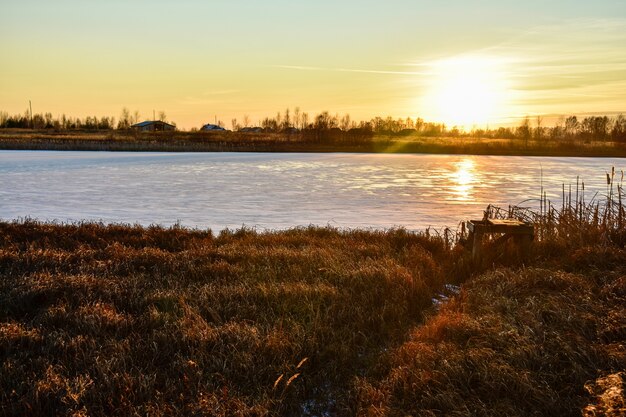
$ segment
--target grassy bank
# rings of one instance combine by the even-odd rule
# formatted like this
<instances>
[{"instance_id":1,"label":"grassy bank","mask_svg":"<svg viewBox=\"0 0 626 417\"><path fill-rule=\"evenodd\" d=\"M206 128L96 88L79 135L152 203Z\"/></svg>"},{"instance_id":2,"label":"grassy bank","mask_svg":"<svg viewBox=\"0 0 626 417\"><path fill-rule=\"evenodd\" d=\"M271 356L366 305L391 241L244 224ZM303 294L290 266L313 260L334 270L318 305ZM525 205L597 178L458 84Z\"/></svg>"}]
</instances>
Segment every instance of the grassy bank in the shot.
<instances>
[{"instance_id":1,"label":"grassy bank","mask_svg":"<svg viewBox=\"0 0 626 417\"><path fill-rule=\"evenodd\" d=\"M299 414L321 408L342 412L350 407L352 380L375 372L383 352L398 345L410 328L420 322L434 292L440 285L445 257L444 242L400 231L380 232L341 232L324 228L260 234L244 230L212 236L210 232L86 224L67 226L28 223L0 223L0 414L11 415L230 415Z\"/></svg>"},{"instance_id":2,"label":"grassy bank","mask_svg":"<svg viewBox=\"0 0 626 417\"><path fill-rule=\"evenodd\" d=\"M51 130L36 131L19 129L4 129L0 134L0 149L27 150L141 151L186 152L359 152L504 155L626 157L626 145L622 143L591 141L496 139L460 137L426 137L417 135L399 136L352 134L348 132L313 132L289 134L275 133L203 132L172 132L138 133L118 131L75 131L55 132Z\"/></svg>"},{"instance_id":3,"label":"grassy bank","mask_svg":"<svg viewBox=\"0 0 626 417\"><path fill-rule=\"evenodd\" d=\"M610 409L623 397L619 390L626 364L626 234L624 206L604 210L590 204L557 212L551 207L537 223L542 241L535 243L530 254L517 258L515 248L505 248L476 263L459 247L440 238L397 230L384 232L348 231L314 228L264 233L243 230L215 235L205 231L90 224L62 225L0 222L0 412L4 415L374 415L386 416L421 415L576 415ZM444 290L442 284L463 282L459 295L438 309L430 301Z\"/></svg>"}]
</instances>

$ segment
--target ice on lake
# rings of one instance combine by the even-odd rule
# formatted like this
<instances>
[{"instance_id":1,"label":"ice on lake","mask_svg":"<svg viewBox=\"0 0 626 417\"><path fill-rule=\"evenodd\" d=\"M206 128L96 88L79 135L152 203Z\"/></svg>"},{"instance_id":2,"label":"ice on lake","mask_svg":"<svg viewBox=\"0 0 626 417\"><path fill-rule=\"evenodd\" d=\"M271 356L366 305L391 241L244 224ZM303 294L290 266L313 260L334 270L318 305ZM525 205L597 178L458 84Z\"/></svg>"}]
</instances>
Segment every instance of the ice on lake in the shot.
<instances>
[{"instance_id":1,"label":"ice on lake","mask_svg":"<svg viewBox=\"0 0 626 417\"><path fill-rule=\"evenodd\" d=\"M606 193L606 172L615 167L618 171L626 169L626 160L618 158L572 158L401 154L283 153L169 153L0 151L0 218L7 220L28 217L44 220L69 221L94 220L108 223L173 224L217 230L246 226L261 229L281 229L312 224L345 228L379 228L402 227L413 230L448 227L455 229L461 221L480 216L488 204L537 206L542 184L552 202L560 202L563 184L576 186L577 177L585 181L586 196Z\"/></svg>"}]
</instances>

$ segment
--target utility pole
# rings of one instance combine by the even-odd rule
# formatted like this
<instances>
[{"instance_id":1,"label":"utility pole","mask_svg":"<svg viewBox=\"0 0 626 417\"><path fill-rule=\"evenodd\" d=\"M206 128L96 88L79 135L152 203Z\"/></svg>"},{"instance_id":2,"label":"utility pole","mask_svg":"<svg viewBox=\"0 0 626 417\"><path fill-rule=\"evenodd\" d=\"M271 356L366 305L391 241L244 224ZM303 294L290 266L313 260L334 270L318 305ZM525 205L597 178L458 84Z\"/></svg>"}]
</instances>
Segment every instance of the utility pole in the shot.
<instances>
[{"instance_id":1,"label":"utility pole","mask_svg":"<svg viewBox=\"0 0 626 417\"><path fill-rule=\"evenodd\" d=\"M33 121L33 117L32 106L31 100L29 100L30 115L31 129L34 129Z\"/></svg>"},{"instance_id":2,"label":"utility pole","mask_svg":"<svg viewBox=\"0 0 626 417\"><path fill-rule=\"evenodd\" d=\"M156 121L155 112L154 108L153 111L153 121Z\"/></svg>"}]
</instances>

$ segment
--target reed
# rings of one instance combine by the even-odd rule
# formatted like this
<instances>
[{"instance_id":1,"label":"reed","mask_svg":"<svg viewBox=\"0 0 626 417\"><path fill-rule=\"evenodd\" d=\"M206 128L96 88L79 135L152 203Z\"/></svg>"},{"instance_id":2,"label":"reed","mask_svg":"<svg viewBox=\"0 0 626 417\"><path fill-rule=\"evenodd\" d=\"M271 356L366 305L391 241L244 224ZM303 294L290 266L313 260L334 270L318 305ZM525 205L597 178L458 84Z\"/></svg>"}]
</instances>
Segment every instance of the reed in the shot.
<instances>
[{"instance_id":1,"label":"reed","mask_svg":"<svg viewBox=\"0 0 626 417\"><path fill-rule=\"evenodd\" d=\"M626 368L624 299L626 292L626 239L622 173L609 171L606 195L586 198L584 182L563 189L564 198L558 209L542 195L540 212L514 207L504 210L489 206L486 215L534 220L538 238L527 258L494 257L484 264L474 264L458 242L461 235L448 230L413 233L400 229L384 231L342 230L312 227L262 233L250 229L226 230L216 235L206 230L87 223L49 224L34 221L0 222L0 415L281 415L403 415L572 415L597 408L608 381L620 381L619 371Z\"/></svg>"},{"instance_id":2,"label":"reed","mask_svg":"<svg viewBox=\"0 0 626 417\"><path fill-rule=\"evenodd\" d=\"M525 208L509 207L507 211L490 205L484 216L494 218L514 218L535 223L537 237L530 254L521 260L490 256L480 264L473 264L459 295L436 311L424 324L413 329L408 340L392 352L387 374L381 378L359 378L355 383L358 399L354 414L371 416L438 415L525 416L618 415L623 412L623 387L625 382L626 350L623 343L626 338L626 230L624 225L623 174L612 169L607 175L607 187L604 195L586 199L583 182L578 181L575 187L562 187L562 203L556 208L542 189L538 212Z\"/></svg>"},{"instance_id":3,"label":"reed","mask_svg":"<svg viewBox=\"0 0 626 417\"><path fill-rule=\"evenodd\" d=\"M381 353L400 342L409 328L419 322L442 283L447 254L442 239L401 231L345 231L315 227L276 232L259 233L249 229L223 232L216 236L209 231L85 223L77 224L44 224L28 220L0 224L0 415L237 415L290 415L327 410L331 401L338 414L351 400L350 385L355 376L374 373Z\"/></svg>"},{"instance_id":4,"label":"reed","mask_svg":"<svg viewBox=\"0 0 626 417\"><path fill-rule=\"evenodd\" d=\"M404 136L336 131L309 131L294 133L198 132L158 132L146 133L122 131L69 131L5 129L0 131L0 149L11 150L105 151L214 152L354 152L501 155L583 156L626 157L626 144L620 142L584 141L569 142L509 139L462 137L427 137L416 134Z\"/></svg>"}]
</instances>

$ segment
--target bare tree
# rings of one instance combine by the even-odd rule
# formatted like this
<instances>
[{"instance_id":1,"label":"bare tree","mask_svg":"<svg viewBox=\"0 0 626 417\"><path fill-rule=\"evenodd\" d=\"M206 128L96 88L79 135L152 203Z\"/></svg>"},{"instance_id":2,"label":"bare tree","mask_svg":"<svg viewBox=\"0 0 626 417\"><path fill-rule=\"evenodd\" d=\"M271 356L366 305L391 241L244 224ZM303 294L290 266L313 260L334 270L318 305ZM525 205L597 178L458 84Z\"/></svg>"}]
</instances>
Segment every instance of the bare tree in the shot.
<instances>
[{"instance_id":1,"label":"bare tree","mask_svg":"<svg viewBox=\"0 0 626 417\"><path fill-rule=\"evenodd\" d=\"M543 136L544 131L543 133L544 128L542 127L543 119L541 116L537 116L536 120L535 139L540 140Z\"/></svg>"},{"instance_id":2,"label":"bare tree","mask_svg":"<svg viewBox=\"0 0 626 417\"><path fill-rule=\"evenodd\" d=\"M531 135L530 122L528 117L525 117L521 125L517 127L516 131L516 135L520 138L526 140L526 143L531 137Z\"/></svg>"},{"instance_id":3,"label":"bare tree","mask_svg":"<svg viewBox=\"0 0 626 417\"><path fill-rule=\"evenodd\" d=\"M163 121L161 122L166 122L167 118L166 113L163 111L159 111L158 116L158 120Z\"/></svg>"},{"instance_id":4,"label":"bare tree","mask_svg":"<svg viewBox=\"0 0 626 417\"><path fill-rule=\"evenodd\" d=\"M4 127L6 125L9 118L9 116L8 112L4 111L0 111L0 126Z\"/></svg>"},{"instance_id":5,"label":"bare tree","mask_svg":"<svg viewBox=\"0 0 626 417\"><path fill-rule=\"evenodd\" d=\"M283 120L282 124L282 128L285 129L289 129L291 126L291 121L289 108L288 107L285 111Z\"/></svg>"},{"instance_id":6,"label":"bare tree","mask_svg":"<svg viewBox=\"0 0 626 417\"><path fill-rule=\"evenodd\" d=\"M118 125L118 129L123 130L123 129L127 129L130 127L131 123L131 117L130 112L128 108L124 107L122 110L119 120ZM63 123L69 125L69 121L65 122L65 119ZM65 115L62 116L65 118Z\"/></svg>"},{"instance_id":7,"label":"bare tree","mask_svg":"<svg viewBox=\"0 0 626 417\"><path fill-rule=\"evenodd\" d=\"M243 123L244 127L249 127L250 125L250 118L246 113L243 117Z\"/></svg>"},{"instance_id":8,"label":"bare tree","mask_svg":"<svg viewBox=\"0 0 626 417\"><path fill-rule=\"evenodd\" d=\"M135 124L139 122L141 116L138 110L135 110L134 112L131 120L131 124Z\"/></svg>"},{"instance_id":9,"label":"bare tree","mask_svg":"<svg viewBox=\"0 0 626 417\"><path fill-rule=\"evenodd\" d=\"M300 109L299 107L295 107L294 112L294 125L296 128L300 128L301 114Z\"/></svg>"},{"instance_id":10,"label":"bare tree","mask_svg":"<svg viewBox=\"0 0 626 417\"><path fill-rule=\"evenodd\" d=\"M569 116L565 121L565 128L564 126L565 135L570 138L574 137L578 132L580 125L576 116Z\"/></svg>"},{"instance_id":11,"label":"bare tree","mask_svg":"<svg viewBox=\"0 0 626 417\"><path fill-rule=\"evenodd\" d=\"M340 128L344 131L345 131L349 130L350 126L351 119L349 114L346 114L341 118L340 123Z\"/></svg>"}]
</instances>

